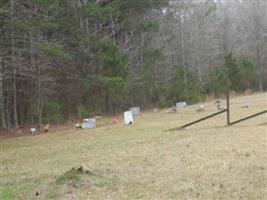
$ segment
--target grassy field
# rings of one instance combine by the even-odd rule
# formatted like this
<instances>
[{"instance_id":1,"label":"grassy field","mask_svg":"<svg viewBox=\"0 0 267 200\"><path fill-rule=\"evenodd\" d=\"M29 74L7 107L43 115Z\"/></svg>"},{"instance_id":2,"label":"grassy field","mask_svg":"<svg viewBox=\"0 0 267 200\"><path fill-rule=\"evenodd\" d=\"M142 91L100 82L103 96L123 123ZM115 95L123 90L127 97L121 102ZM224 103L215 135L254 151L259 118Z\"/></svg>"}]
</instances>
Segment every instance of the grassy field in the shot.
<instances>
[{"instance_id":1,"label":"grassy field","mask_svg":"<svg viewBox=\"0 0 267 200\"><path fill-rule=\"evenodd\" d=\"M163 110L156 112L146 112L140 117L135 118L135 123L131 126L123 125L122 121L116 125L108 125L92 130L77 131L73 129L35 136L27 136L12 138L1 138L1 179L0 184L1 190L0 199L117 199L179 199L184 200L203 199L207 200L218 199L226 200L231 199L267 199L267 118L266 114L230 127L225 126L226 122L226 113L183 130L169 132L168 129L173 128L216 111L216 106L212 103L205 103L205 112L195 112L199 105L190 106L175 113L168 113ZM267 93L238 97L231 100L232 120L249 115L267 108ZM71 169L83 166L84 170ZM249 108L241 108L248 103Z\"/></svg>"}]
</instances>

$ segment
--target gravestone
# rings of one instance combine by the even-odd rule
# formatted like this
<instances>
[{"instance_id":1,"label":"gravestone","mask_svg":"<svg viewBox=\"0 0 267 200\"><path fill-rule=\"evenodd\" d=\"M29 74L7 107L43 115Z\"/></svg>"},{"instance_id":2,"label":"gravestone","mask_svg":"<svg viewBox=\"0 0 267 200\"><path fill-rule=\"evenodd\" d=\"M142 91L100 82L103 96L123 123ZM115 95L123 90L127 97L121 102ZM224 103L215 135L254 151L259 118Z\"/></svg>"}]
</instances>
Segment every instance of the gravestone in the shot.
<instances>
[{"instance_id":1,"label":"gravestone","mask_svg":"<svg viewBox=\"0 0 267 200\"><path fill-rule=\"evenodd\" d=\"M177 102L176 104L176 108L185 108L187 105L187 103L185 102Z\"/></svg>"},{"instance_id":2,"label":"gravestone","mask_svg":"<svg viewBox=\"0 0 267 200\"><path fill-rule=\"evenodd\" d=\"M37 131L36 128L30 128L30 131L32 135L35 135Z\"/></svg>"},{"instance_id":3,"label":"gravestone","mask_svg":"<svg viewBox=\"0 0 267 200\"><path fill-rule=\"evenodd\" d=\"M43 132L49 132L50 126L51 125L47 124L43 127Z\"/></svg>"},{"instance_id":4,"label":"gravestone","mask_svg":"<svg viewBox=\"0 0 267 200\"><path fill-rule=\"evenodd\" d=\"M221 105L222 100L220 99L216 99L215 103L218 110L222 110L223 109Z\"/></svg>"},{"instance_id":5,"label":"gravestone","mask_svg":"<svg viewBox=\"0 0 267 200\"><path fill-rule=\"evenodd\" d=\"M131 110L129 111L131 111L133 116L140 116L141 115L140 108L141 107L133 107L129 109Z\"/></svg>"},{"instance_id":6,"label":"gravestone","mask_svg":"<svg viewBox=\"0 0 267 200\"><path fill-rule=\"evenodd\" d=\"M133 115L131 111L127 111L125 112L124 113L124 118L125 124L128 124L129 125L133 123Z\"/></svg>"},{"instance_id":7,"label":"gravestone","mask_svg":"<svg viewBox=\"0 0 267 200\"><path fill-rule=\"evenodd\" d=\"M197 112L201 112L205 111L204 106L205 105L200 105L199 108L196 109Z\"/></svg>"},{"instance_id":8,"label":"gravestone","mask_svg":"<svg viewBox=\"0 0 267 200\"><path fill-rule=\"evenodd\" d=\"M82 126L83 129L92 129L96 128L96 122L95 118L91 118L87 119L83 119Z\"/></svg>"}]
</instances>

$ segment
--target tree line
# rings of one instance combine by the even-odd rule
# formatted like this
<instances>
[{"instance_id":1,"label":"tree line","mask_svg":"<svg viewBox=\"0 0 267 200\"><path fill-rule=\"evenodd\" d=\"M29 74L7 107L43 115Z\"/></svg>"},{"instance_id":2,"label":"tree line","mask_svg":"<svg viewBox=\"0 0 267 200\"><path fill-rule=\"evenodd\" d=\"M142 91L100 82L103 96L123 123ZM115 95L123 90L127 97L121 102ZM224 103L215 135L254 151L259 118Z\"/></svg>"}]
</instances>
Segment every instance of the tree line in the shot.
<instances>
[{"instance_id":1,"label":"tree line","mask_svg":"<svg viewBox=\"0 0 267 200\"><path fill-rule=\"evenodd\" d=\"M115 114L126 109L130 106L138 105L147 108L154 106L164 107L172 105L177 101L198 102L210 94L219 95L229 89L242 92L248 88L257 91L261 91L267 88L267 0L252 1L246 0L221 1L207 0L192 0L188 1L160 0L0 0L0 106L1 128L17 128L24 125L62 122L66 120L105 114Z\"/></svg>"}]
</instances>

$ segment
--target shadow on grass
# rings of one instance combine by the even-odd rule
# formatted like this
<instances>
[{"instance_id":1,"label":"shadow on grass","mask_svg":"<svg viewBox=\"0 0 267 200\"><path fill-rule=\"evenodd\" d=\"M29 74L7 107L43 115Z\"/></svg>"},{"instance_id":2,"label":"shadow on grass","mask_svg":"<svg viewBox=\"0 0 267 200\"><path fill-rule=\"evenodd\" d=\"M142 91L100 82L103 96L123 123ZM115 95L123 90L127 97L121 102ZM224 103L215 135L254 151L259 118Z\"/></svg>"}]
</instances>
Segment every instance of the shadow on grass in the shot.
<instances>
[{"instance_id":1,"label":"shadow on grass","mask_svg":"<svg viewBox=\"0 0 267 200\"><path fill-rule=\"evenodd\" d=\"M183 131L201 130L208 130L217 129L232 128L243 128L250 127L253 125L240 125L242 126L238 125L239 126L233 125L226 125L222 126L216 126L212 127L192 128L179 128L181 127L169 129L164 131L165 132ZM254 124L253 126L257 126L257 127L261 126L265 126L267 125L267 121L266 123Z\"/></svg>"}]
</instances>

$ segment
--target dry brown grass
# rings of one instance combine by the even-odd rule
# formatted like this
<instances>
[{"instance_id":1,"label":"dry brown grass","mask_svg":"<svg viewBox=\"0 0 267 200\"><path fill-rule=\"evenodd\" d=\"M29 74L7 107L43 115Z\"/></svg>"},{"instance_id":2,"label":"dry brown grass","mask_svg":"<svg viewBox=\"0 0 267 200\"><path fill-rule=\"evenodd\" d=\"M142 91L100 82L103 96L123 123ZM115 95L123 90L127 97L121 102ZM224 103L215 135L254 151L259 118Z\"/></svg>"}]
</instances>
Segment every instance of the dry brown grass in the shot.
<instances>
[{"instance_id":1,"label":"dry brown grass","mask_svg":"<svg viewBox=\"0 0 267 200\"><path fill-rule=\"evenodd\" d=\"M146 113L141 117L136 118L133 126L126 126L121 123L102 127L92 130L85 130L76 132L72 130L46 135L2 139L0 142L1 146L1 199L117 199L179 199L183 200L202 199L266 199L267 195L266 187L267 179L267 152L266 139L267 133L266 124L267 120L266 114L230 127L225 126L225 114L213 118L184 130L170 132L165 130L176 127L194 119L204 116L216 110L214 103L205 103L205 112L196 113L197 104L175 113L167 113L163 111L155 113ZM238 97L232 100L232 120L267 108L267 93ZM56 180L72 168L81 166L85 166L95 175L86 175L62 184L57 184ZM240 108L249 101L249 108Z\"/></svg>"}]
</instances>

